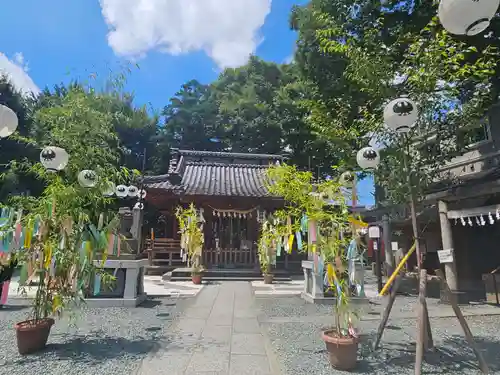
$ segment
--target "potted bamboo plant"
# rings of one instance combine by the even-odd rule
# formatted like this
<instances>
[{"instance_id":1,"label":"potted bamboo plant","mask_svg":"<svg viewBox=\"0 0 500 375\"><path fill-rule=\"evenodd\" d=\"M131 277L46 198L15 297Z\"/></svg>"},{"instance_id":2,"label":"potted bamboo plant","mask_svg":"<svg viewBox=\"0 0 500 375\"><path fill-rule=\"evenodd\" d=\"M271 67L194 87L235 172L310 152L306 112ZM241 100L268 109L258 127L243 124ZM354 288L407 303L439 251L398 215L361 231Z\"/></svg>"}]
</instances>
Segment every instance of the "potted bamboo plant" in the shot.
<instances>
[{"instance_id":1,"label":"potted bamboo plant","mask_svg":"<svg viewBox=\"0 0 500 375\"><path fill-rule=\"evenodd\" d=\"M122 182L139 173L120 166L123 151L119 146L113 104L94 89L83 83L78 85L71 85L57 103L37 109L33 114L33 121L39 131L34 132L35 139L16 136L17 141L41 151L39 162L35 162L30 158L10 161L9 170L31 175L39 182L44 191L34 196L19 196L9 197L8 205L15 208L19 214L9 230L10 252L14 252L21 267L20 284L25 294L27 285L37 282L32 312L28 318L16 325L19 353L26 354L45 347L55 317L59 316L66 310L84 301L84 292L98 274L101 286L111 285L114 277L95 264L105 265L108 234L116 229L111 227L116 221L111 219L117 213L112 200L104 189L111 181ZM110 219L106 225L99 220L101 213ZM109 89L119 82L109 81ZM2 236L6 232L2 226Z\"/></svg>"},{"instance_id":2,"label":"potted bamboo plant","mask_svg":"<svg viewBox=\"0 0 500 375\"><path fill-rule=\"evenodd\" d=\"M283 197L287 203L285 208L279 211L277 216L286 217L292 217L295 223L299 222L301 217L305 217L309 225L307 250L321 261L322 266L326 271L326 280L336 299L334 307L334 326L321 331L321 337L325 342L331 365L335 368L342 370L353 370L357 360L358 338L355 326L356 314L351 303L351 294L348 274L347 255L347 247L351 239L350 234L349 215L346 202L346 197L341 183L332 179L312 184L312 173L299 171L293 166L283 164L269 168L268 173L270 182L269 189L273 194ZM312 241L312 229L314 233L314 241Z\"/></svg>"},{"instance_id":3,"label":"potted bamboo plant","mask_svg":"<svg viewBox=\"0 0 500 375\"><path fill-rule=\"evenodd\" d=\"M274 276L272 272L272 266L276 256L276 245L277 247L276 229L271 223L266 220L262 224L260 237L258 245L258 252L261 271L263 275L265 284L272 284L273 282Z\"/></svg>"},{"instance_id":4,"label":"potted bamboo plant","mask_svg":"<svg viewBox=\"0 0 500 375\"><path fill-rule=\"evenodd\" d=\"M33 300L32 311L28 319L15 325L19 354L28 354L43 349L46 345L51 328L55 322L54 317L61 316L64 311L84 302L84 294L97 273L102 286L110 286L115 278L94 265L94 260L100 260L103 266L106 256L108 233L116 229L110 226L104 227L93 226L91 217L82 210L75 216L66 203L62 202L58 210L57 205L61 193L70 194L73 188L57 182L58 190L49 189L39 201L16 225L22 229L22 241L18 242L17 255L22 265L20 279L21 292L26 293L26 287L34 282L36 283L36 294ZM112 220L109 225L115 225L116 221ZM103 254L99 258L97 254Z\"/></svg>"},{"instance_id":5,"label":"potted bamboo plant","mask_svg":"<svg viewBox=\"0 0 500 375\"><path fill-rule=\"evenodd\" d=\"M186 251L189 263L191 266L191 275L193 284L201 284L202 281L203 267L201 262L202 250L204 242L203 228L203 224L193 204L192 204L187 208L178 207L176 211L176 216L178 220L180 229L179 232L181 235L181 246L184 252Z\"/></svg>"}]
</instances>

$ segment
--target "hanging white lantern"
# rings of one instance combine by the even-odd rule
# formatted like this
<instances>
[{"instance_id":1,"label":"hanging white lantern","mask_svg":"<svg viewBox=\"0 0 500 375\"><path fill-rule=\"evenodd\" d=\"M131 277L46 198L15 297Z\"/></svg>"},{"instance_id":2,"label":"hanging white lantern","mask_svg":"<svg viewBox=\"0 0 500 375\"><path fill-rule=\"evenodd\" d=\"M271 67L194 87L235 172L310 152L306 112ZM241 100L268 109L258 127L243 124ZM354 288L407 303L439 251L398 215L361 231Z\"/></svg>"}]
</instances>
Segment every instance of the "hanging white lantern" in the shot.
<instances>
[{"instance_id":1,"label":"hanging white lantern","mask_svg":"<svg viewBox=\"0 0 500 375\"><path fill-rule=\"evenodd\" d=\"M128 194L127 192L128 197L135 198L138 194L139 189L136 186L132 185L127 188L128 190Z\"/></svg>"},{"instance_id":2,"label":"hanging white lantern","mask_svg":"<svg viewBox=\"0 0 500 375\"><path fill-rule=\"evenodd\" d=\"M40 154L40 161L45 168L49 171L54 172L62 170L66 167L68 163L69 157L68 153L62 148L53 146L48 146L43 149Z\"/></svg>"},{"instance_id":3,"label":"hanging white lantern","mask_svg":"<svg viewBox=\"0 0 500 375\"><path fill-rule=\"evenodd\" d=\"M441 23L448 32L455 35L463 35L472 36L480 33L488 28L491 20L495 15L500 4L500 0L441 0L438 11L438 15Z\"/></svg>"},{"instance_id":4,"label":"hanging white lantern","mask_svg":"<svg viewBox=\"0 0 500 375\"><path fill-rule=\"evenodd\" d=\"M147 194L146 190L142 189L139 189L138 194L137 192L137 196L141 199L145 199Z\"/></svg>"},{"instance_id":5,"label":"hanging white lantern","mask_svg":"<svg viewBox=\"0 0 500 375\"><path fill-rule=\"evenodd\" d=\"M0 138L4 138L9 136L14 133L18 126L18 118L15 112L10 108L0 104Z\"/></svg>"},{"instance_id":6,"label":"hanging white lantern","mask_svg":"<svg viewBox=\"0 0 500 375\"><path fill-rule=\"evenodd\" d=\"M128 187L125 185L118 185L115 192L118 198L123 198L127 197L128 193Z\"/></svg>"},{"instance_id":7,"label":"hanging white lantern","mask_svg":"<svg viewBox=\"0 0 500 375\"><path fill-rule=\"evenodd\" d=\"M140 210L144 209L144 204L140 202L136 202L133 208L135 209L139 209Z\"/></svg>"},{"instance_id":8,"label":"hanging white lantern","mask_svg":"<svg viewBox=\"0 0 500 375\"><path fill-rule=\"evenodd\" d=\"M379 153L374 147L369 146L363 148L358 151L356 159L358 164L362 169L370 171L376 169L380 161L380 157Z\"/></svg>"},{"instance_id":9,"label":"hanging white lantern","mask_svg":"<svg viewBox=\"0 0 500 375\"><path fill-rule=\"evenodd\" d=\"M95 187L97 183L97 174L92 170L82 170L78 175L78 181L81 186L85 188L88 188Z\"/></svg>"},{"instance_id":10,"label":"hanging white lantern","mask_svg":"<svg viewBox=\"0 0 500 375\"><path fill-rule=\"evenodd\" d=\"M109 181L108 181L104 183L104 187L102 189L102 194L105 196L112 196L115 194L116 188L115 184L113 182Z\"/></svg>"},{"instance_id":11,"label":"hanging white lantern","mask_svg":"<svg viewBox=\"0 0 500 375\"><path fill-rule=\"evenodd\" d=\"M383 115L386 126L397 133L407 133L415 126L419 115L416 104L411 100L407 98L398 98L393 100L385 107Z\"/></svg>"},{"instance_id":12,"label":"hanging white lantern","mask_svg":"<svg viewBox=\"0 0 500 375\"><path fill-rule=\"evenodd\" d=\"M347 186L352 186L354 183L355 177L354 173L349 171L346 171L342 173L339 179L339 181L342 185Z\"/></svg>"}]
</instances>

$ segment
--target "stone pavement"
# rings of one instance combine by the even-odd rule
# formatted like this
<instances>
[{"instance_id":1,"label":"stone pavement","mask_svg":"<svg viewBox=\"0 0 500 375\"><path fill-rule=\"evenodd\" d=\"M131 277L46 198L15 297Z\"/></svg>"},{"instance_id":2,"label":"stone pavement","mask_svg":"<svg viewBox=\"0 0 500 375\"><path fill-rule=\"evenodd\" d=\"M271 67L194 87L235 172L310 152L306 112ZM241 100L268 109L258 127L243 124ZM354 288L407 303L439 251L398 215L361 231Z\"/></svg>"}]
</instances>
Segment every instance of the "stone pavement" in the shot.
<instances>
[{"instance_id":1,"label":"stone pavement","mask_svg":"<svg viewBox=\"0 0 500 375\"><path fill-rule=\"evenodd\" d=\"M268 341L261 331L257 318L258 313L254 303L250 284L246 282L222 282L217 285L207 285L181 316L177 322L171 336L153 355L144 360L137 375L273 375L277 375L281 373L273 354Z\"/></svg>"},{"instance_id":2,"label":"stone pavement","mask_svg":"<svg viewBox=\"0 0 500 375\"><path fill-rule=\"evenodd\" d=\"M193 297L197 295L203 288L205 284L197 285L194 284L190 281L175 281L177 282L166 281L162 279L162 276L158 276L144 275L144 289L145 293L149 296L156 296L189 297Z\"/></svg>"}]
</instances>

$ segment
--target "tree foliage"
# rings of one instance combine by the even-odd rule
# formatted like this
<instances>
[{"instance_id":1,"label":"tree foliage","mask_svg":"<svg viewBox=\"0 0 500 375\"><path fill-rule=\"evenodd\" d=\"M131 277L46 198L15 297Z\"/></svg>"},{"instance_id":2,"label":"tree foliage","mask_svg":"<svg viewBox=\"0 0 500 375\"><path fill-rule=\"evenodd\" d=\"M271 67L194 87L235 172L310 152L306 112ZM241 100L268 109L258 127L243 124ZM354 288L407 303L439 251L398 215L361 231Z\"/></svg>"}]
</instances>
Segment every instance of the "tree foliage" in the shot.
<instances>
[{"instance_id":1,"label":"tree foliage","mask_svg":"<svg viewBox=\"0 0 500 375\"><path fill-rule=\"evenodd\" d=\"M408 194L402 152L409 152L408 167L415 172L413 182L421 195L440 176L440 168L453 157L467 150L461 136L465 127L476 124L496 98L495 75L498 56L495 44L477 45L476 40L463 40L450 36L440 25L437 18L437 5L430 2L413 2L403 3L394 1L356 2L349 0L312 0L307 6L295 9L291 23L299 32L297 61L305 79L311 81L316 89L310 102L311 120L321 134L338 144L346 164L355 168L354 158L357 150L368 143L370 137L377 133L379 142L386 147L377 179L386 189L388 199L393 202L403 202ZM417 103L421 115L411 140L398 138L384 130L382 112L387 102L401 95L407 95ZM436 147L427 147L432 136Z\"/></svg>"}]
</instances>

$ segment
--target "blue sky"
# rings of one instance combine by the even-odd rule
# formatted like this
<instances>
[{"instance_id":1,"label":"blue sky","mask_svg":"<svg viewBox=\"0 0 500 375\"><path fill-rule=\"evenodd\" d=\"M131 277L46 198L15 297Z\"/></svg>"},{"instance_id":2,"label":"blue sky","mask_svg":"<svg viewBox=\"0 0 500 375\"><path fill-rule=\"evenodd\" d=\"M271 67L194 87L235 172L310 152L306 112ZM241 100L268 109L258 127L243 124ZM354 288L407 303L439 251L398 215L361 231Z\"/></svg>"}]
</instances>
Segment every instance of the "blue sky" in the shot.
<instances>
[{"instance_id":1,"label":"blue sky","mask_svg":"<svg viewBox=\"0 0 500 375\"><path fill-rule=\"evenodd\" d=\"M254 53L265 59L280 63L292 58L296 35L288 28L288 20L291 7L295 4L305 3L305 0L81 0L17 0L3 2L0 17L0 71L9 74L16 85L24 91L33 91L75 78L84 79L94 73L103 80L112 72L119 73L124 65L131 61L139 65L139 69L134 68L127 81L126 89L134 92L137 104L146 104L157 110L161 109L184 82L194 78L206 84L215 79L223 67L236 67L244 64L249 54ZM361 181L360 191L363 204L371 202L371 181Z\"/></svg>"}]
</instances>

